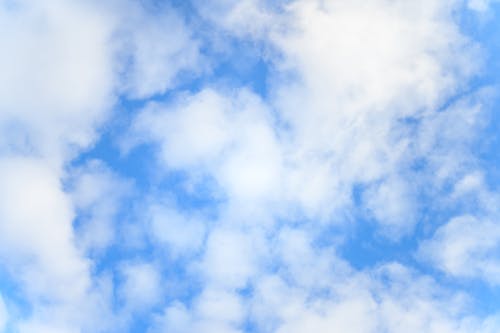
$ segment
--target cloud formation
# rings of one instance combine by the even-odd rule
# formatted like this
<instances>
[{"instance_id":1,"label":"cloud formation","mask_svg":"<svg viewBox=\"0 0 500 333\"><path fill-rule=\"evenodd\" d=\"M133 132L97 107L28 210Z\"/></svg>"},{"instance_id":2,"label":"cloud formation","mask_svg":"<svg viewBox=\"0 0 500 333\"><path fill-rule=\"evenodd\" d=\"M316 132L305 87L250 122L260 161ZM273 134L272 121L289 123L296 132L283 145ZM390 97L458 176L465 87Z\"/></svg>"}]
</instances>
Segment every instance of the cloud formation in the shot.
<instances>
[{"instance_id":1,"label":"cloud formation","mask_svg":"<svg viewBox=\"0 0 500 333\"><path fill-rule=\"evenodd\" d=\"M357 1L189 1L185 3L146 1L17 1L0 2L0 49L0 95L0 300L0 331L30 332L368 332L497 332L500 328L498 312L477 289L498 293L500 232L497 203L499 197L490 168L497 161L476 148L496 135L488 132L497 87L480 79L492 61L487 49L463 24L487 12L496 16L494 2L449 0L416 2L379 0Z\"/></svg>"}]
</instances>

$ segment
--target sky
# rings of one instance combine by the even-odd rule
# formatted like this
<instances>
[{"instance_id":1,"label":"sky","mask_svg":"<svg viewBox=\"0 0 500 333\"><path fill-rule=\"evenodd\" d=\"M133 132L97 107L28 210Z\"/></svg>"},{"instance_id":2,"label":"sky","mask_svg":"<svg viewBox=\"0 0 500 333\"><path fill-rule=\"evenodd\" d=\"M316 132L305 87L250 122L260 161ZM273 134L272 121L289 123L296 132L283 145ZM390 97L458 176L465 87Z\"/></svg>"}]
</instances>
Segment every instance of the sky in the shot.
<instances>
[{"instance_id":1,"label":"sky","mask_svg":"<svg viewBox=\"0 0 500 333\"><path fill-rule=\"evenodd\" d=\"M176 333L494 333L500 330L500 113L500 2L493 0L104 0L0 0L0 333L110 333L117 332Z\"/></svg>"}]
</instances>

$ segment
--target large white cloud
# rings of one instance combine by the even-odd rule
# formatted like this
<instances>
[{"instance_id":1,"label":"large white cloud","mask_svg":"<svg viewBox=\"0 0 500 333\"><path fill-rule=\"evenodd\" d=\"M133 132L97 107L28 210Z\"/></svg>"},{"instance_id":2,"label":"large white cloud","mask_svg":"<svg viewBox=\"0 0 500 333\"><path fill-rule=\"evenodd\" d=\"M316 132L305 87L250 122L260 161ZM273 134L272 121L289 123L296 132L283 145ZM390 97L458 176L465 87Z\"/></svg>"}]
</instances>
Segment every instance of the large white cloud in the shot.
<instances>
[{"instance_id":1,"label":"large white cloud","mask_svg":"<svg viewBox=\"0 0 500 333\"><path fill-rule=\"evenodd\" d=\"M63 192L57 169L42 160L31 158L5 158L0 159L0 179L2 184L0 206L0 224L1 236L0 259L8 274L19 286L26 301L30 304L32 315L28 318L15 318L21 321L19 328L20 332L30 332L43 323L47 330L70 329L78 330L78 327L99 331L104 323L98 320L89 322L88 319L100 312L105 324L107 314L106 301L99 282L91 280L90 262L84 258L75 245L71 222L74 217L74 211L69 197Z\"/></svg>"},{"instance_id":2,"label":"large white cloud","mask_svg":"<svg viewBox=\"0 0 500 333\"><path fill-rule=\"evenodd\" d=\"M110 105L111 90L113 83L113 64L108 43L112 30L112 22L93 8L91 3L55 1L49 3L41 1L16 1L9 5L3 2L0 8L2 26L0 38L0 47L5 50L0 57L0 70L3 74L0 80L0 128L3 137L1 151L11 150L42 155L59 162L63 159L72 145L80 146L89 144L93 139L93 125L103 118L103 113Z\"/></svg>"}]
</instances>

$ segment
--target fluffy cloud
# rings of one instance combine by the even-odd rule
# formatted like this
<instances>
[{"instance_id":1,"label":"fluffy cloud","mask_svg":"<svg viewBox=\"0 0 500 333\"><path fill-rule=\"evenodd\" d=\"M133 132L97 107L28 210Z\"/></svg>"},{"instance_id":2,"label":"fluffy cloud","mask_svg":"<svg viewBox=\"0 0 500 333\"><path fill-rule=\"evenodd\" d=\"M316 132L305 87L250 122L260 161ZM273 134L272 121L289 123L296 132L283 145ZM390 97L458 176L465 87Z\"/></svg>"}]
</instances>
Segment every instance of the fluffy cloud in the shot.
<instances>
[{"instance_id":1,"label":"fluffy cloud","mask_svg":"<svg viewBox=\"0 0 500 333\"><path fill-rule=\"evenodd\" d=\"M500 244L500 227L496 221L492 221L488 219L479 219L473 216L460 216L452 219L443 226L438 229L432 238L421 245L420 251L420 255L427 259L448 274L461 277L472 278L480 278L493 284L500 284L500 279L499 260L497 255Z\"/></svg>"},{"instance_id":2,"label":"fluffy cloud","mask_svg":"<svg viewBox=\"0 0 500 333\"><path fill-rule=\"evenodd\" d=\"M3 158L0 164L2 182L1 221L2 252L3 260L11 263L8 267L17 268L14 274L19 275L30 292L37 297L51 296L57 299L69 299L80 296L88 286L87 265L86 261L81 258L73 243L73 233L71 227L71 222L74 216L70 202L63 192L58 177L57 171L35 159L20 158L16 159L7 159ZM26 205L31 208L25 209Z\"/></svg>"},{"instance_id":3,"label":"fluffy cloud","mask_svg":"<svg viewBox=\"0 0 500 333\"><path fill-rule=\"evenodd\" d=\"M262 38L276 23L276 19L280 19L275 15L274 9L272 4L261 0L245 0L236 2L224 0L205 1L195 0L196 7L202 17L216 24L229 33L244 37L249 36L256 38Z\"/></svg>"},{"instance_id":4,"label":"fluffy cloud","mask_svg":"<svg viewBox=\"0 0 500 333\"><path fill-rule=\"evenodd\" d=\"M175 208L171 207L165 203L158 203L152 205L150 209L150 220L148 224L148 228L152 239L158 242L160 245L165 246L173 257L183 256L197 253L203 244L205 236L205 229L207 228L208 222L196 216L187 216L178 212Z\"/></svg>"},{"instance_id":5,"label":"fluffy cloud","mask_svg":"<svg viewBox=\"0 0 500 333\"><path fill-rule=\"evenodd\" d=\"M244 315L244 310L240 297L222 290L210 290L204 292L199 298L194 306L194 309L188 309L183 305L179 303L174 303L166 309L163 315L158 317L150 331L153 332L162 332L166 331L180 333L185 333L195 331L202 331L210 333L214 333L218 332L225 333L234 333L241 332L241 322Z\"/></svg>"},{"instance_id":6,"label":"fluffy cloud","mask_svg":"<svg viewBox=\"0 0 500 333\"><path fill-rule=\"evenodd\" d=\"M3 2L0 8L1 25L0 46L4 51L0 57L0 70L3 74L0 80L0 128L5 138L2 142L1 151L11 150L42 155L60 162L65 156L72 145L80 146L89 144L94 138L92 126L103 118L103 111L109 107L113 80L112 74L113 66L108 42L112 31L111 23L90 4L79 2L54 1L49 4L42 1L29 2L25 1L14 1L10 6Z\"/></svg>"},{"instance_id":7,"label":"fluffy cloud","mask_svg":"<svg viewBox=\"0 0 500 333\"><path fill-rule=\"evenodd\" d=\"M121 61L120 74L120 84L122 89L133 98L146 98L152 95L165 93L169 89L179 83L180 75L198 73L205 69L200 52L200 43L192 35L191 31L180 14L168 5L158 5L158 8L146 8L141 4L127 1L125 2L113 2L112 9L118 17L119 24L116 29L116 38L115 42L119 48L119 56Z\"/></svg>"},{"instance_id":8,"label":"fluffy cloud","mask_svg":"<svg viewBox=\"0 0 500 333\"><path fill-rule=\"evenodd\" d=\"M75 237L71 225L74 214L70 200L63 191L60 183L58 171L43 161L32 158L2 158L0 164L0 177L2 185L0 207L0 226L1 234L0 259L13 281L20 286L20 291L32 308L32 315L28 318L22 318L19 328L20 332L34 332L60 329L69 331L70 326L76 331L79 327L98 331L107 325L100 321L89 322L87 316L91 317L100 312L104 320L107 316L105 295L99 282L91 280L89 260L85 259L76 247L74 241Z\"/></svg>"},{"instance_id":9,"label":"fluffy cloud","mask_svg":"<svg viewBox=\"0 0 500 333\"><path fill-rule=\"evenodd\" d=\"M126 263L121 270L121 274L123 275L124 281L120 288L120 293L123 299L125 308L132 311L148 311L150 307L161 301L162 297L161 276L155 265L147 263Z\"/></svg>"},{"instance_id":10,"label":"fluffy cloud","mask_svg":"<svg viewBox=\"0 0 500 333\"><path fill-rule=\"evenodd\" d=\"M40 154L60 162L70 153L74 154L74 148L89 146L95 139L95 127L106 118L116 98L116 93L123 90L134 97L143 97L162 92L171 87L175 78L180 71L190 71L198 66L198 48L182 19L170 8L166 8L159 14L152 17L144 7L127 2L119 6L113 3L98 5L94 2L70 2L59 0L50 3L19 1L2 4L0 14L2 23L1 48L8 51L0 55L0 70L3 74L0 80L0 128L6 139L2 141L1 151L14 150L19 152Z\"/></svg>"},{"instance_id":11,"label":"fluffy cloud","mask_svg":"<svg viewBox=\"0 0 500 333\"><path fill-rule=\"evenodd\" d=\"M130 194L133 187L131 184L113 174L103 163L97 160L93 160L83 167L71 172L70 187L70 193L76 209L78 213L77 238L77 243L85 252L102 251L114 243L116 231L114 221L120 208L121 202Z\"/></svg>"},{"instance_id":12,"label":"fluffy cloud","mask_svg":"<svg viewBox=\"0 0 500 333\"><path fill-rule=\"evenodd\" d=\"M279 189L281 161L281 154L276 135L270 125L271 116L258 96L246 90L238 91L233 95L226 96L209 88L194 95L186 95L173 105L165 105L151 104L141 111L134 123L135 136L128 140L135 141L139 140L152 141L159 144L160 149L159 157L169 169L187 169L195 173L207 174L215 178L218 184L223 187L229 198L237 200L242 199L258 200L273 195Z\"/></svg>"}]
</instances>

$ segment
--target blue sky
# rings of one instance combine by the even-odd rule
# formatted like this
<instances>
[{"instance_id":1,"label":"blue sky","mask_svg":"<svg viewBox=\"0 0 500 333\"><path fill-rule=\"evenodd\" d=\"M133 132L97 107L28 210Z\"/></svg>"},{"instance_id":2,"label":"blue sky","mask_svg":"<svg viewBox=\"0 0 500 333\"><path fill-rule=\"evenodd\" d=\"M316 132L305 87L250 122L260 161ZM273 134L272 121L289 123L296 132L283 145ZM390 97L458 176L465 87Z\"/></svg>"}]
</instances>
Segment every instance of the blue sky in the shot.
<instances>
[{"instance_id":1,"label":"blue sky","mask_svg":"<svg viewBox=\"0 0 500 333\"><path fill-rule=\"evenodd\" d=\"M0 155L0 332L38 333L109 332L187 333L432 332L500 332L500 240L499 135L500 3L494 0L349 1L339 0L80 1L0 0Z\"/></svg>"}]
</instances>

